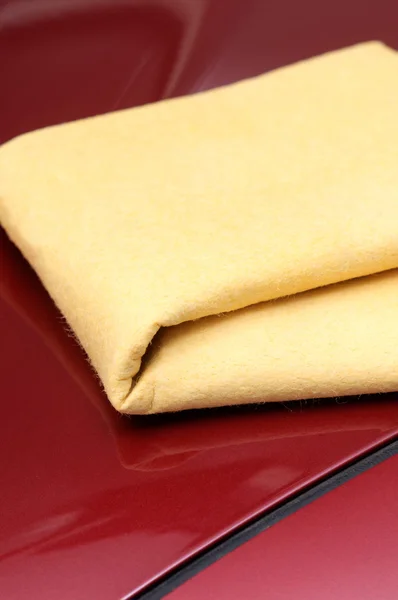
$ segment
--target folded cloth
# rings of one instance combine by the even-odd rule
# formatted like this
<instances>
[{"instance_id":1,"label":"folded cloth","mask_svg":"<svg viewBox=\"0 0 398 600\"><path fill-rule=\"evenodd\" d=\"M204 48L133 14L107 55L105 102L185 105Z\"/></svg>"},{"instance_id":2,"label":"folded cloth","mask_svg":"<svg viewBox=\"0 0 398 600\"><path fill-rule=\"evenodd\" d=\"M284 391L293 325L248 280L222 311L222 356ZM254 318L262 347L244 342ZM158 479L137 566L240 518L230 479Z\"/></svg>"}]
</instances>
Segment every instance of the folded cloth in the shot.
<instances>
[{"instance_id":1,"label":"folded cloth","mask_svg":"<svg viewBox=\"0 0 398 600\"><path fill-rule=\"evenodd\" d=\"M258 410L218 411L204 411L179 418L174 415L169 419L146 419L142 417L124 419L106 402L90 367L75 341L65 330L57 310L33 272L0 230L0 263L4 268L4 276L0 290L0 300L10 306L41 339L81 390L82 394L77 393L71 405L83 402L85 398L99 411L112 436L118 456L124 468L140 470L160 470L174 468L199 453L217 448L225 448L250 444L261 444L266 453L268 443L289 438L305 438L322 435L324 438L337 432L350 436L354 432L361 432L365 440L369 429L377 429L387 435L393 421L398 422L398 392L379 396L379 411L374 410L375 396L363 396L357 401L331 402L307 401L306 411L301 410L297 403L283 404L282 410Z\"/></svg>"},{"instance_id":2,"label":"folded cloth","mask_svg":"<svg viewBox=\"0 0 398 600\"><path fill-rule=\"evenodd\" d=\"M0 148L0 217L8 233L32 264L86 351L113 405L122 412L140 414L213 406L398 390L398 54L378 43L367 43L300 63L254 79L196 95L83 120L26 134Z\"/></svg>"}]
</instances>

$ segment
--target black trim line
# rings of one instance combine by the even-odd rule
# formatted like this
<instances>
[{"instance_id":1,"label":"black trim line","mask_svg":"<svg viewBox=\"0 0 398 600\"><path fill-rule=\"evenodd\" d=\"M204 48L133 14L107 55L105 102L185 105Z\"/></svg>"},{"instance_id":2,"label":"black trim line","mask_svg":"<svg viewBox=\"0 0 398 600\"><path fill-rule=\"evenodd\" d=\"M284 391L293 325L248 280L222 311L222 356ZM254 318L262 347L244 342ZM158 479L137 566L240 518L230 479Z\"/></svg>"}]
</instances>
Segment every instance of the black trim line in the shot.
<instances>
[{"instance_id":1,"label":"black trim line","mask_svg":"<svg viewBox=\"0 0 398 600\"><path fill-rule=\"evenodd\" d=\"M257 518L205 550L179 566L176 570L169 573L141 592L125 597L125 600L159 600L212 564L254 537L305 506L371 468L398 454L398 440L389 443L380 449L362 457L334 474L329 476L288 500L283 504Z\"/></svg>"}]
</instances>

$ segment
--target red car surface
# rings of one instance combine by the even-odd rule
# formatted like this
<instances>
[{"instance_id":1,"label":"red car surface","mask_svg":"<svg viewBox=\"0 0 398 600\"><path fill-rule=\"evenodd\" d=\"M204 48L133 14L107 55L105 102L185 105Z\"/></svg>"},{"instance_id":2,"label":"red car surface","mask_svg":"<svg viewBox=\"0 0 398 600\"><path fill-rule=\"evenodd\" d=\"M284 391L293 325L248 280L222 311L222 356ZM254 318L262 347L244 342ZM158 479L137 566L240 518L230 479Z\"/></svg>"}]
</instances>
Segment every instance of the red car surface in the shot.
<instances>
[{"instance_id":1,"label":"red car surface","mask_svg":"<svg viewBox=\"0 0 398 600\"><path fill-rule=\"evenodd\" d=\"M325 599L396 600L398 587L398 525L397 494L398 394L318 402L214 410L157 417L123 418L111 408L78 345L66 331L63 320L32 270L3 233L1 240L1 297L0 542L0 599L13 600L32 598L66 600L169 597L174 600L209 598ZM233 0L0 0L0 143L23 132L48 125L214 87L320 53L369 39L379 39L398 49L398 6L394 0L337 0L333 2Z\"/></svg>"}]
</instances>

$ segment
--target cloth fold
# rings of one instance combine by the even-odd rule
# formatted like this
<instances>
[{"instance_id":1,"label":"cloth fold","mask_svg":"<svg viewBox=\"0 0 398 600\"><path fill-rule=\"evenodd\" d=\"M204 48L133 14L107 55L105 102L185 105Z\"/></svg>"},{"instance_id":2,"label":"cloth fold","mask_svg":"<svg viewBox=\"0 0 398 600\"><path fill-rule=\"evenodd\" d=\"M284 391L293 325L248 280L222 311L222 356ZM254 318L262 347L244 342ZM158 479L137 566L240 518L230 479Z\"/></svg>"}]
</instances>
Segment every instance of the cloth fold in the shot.
<instances>
[{"instance_id":1,"label":"cloth fold","mask_svg":"<svg viewBox=\"0 0 398 600\"><path fill-rule=\"evenodd\" d=\"M248 81L200 94L66 124L23 135L0 148L0 218L9 235L32 264L88 354L114 407L123 412L140 414L231 404L398 391L398 53L374 42L327 54Z\"/></svg>"}]
</instances>

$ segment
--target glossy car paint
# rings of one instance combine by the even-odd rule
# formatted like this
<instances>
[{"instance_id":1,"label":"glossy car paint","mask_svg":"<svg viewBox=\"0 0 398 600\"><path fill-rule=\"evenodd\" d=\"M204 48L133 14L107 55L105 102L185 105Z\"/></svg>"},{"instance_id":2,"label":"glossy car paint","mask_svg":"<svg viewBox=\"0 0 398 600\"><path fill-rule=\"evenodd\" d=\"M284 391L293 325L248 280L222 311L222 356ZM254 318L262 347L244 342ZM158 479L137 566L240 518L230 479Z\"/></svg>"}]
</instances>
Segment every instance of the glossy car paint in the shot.
<instances>
[{"instance_id":1,"label":"glossy car paint","mask_svg":"<svg viewBox=\"0 0 398 600\"><path fill-rule=\"evenodd\" d=\"M308 600L374 600L379 598L385 600L396 600L398 588L398 518L397 501L398 479L398 455L395 455L330 492L286 518L209 567L167 596L167 600L240 600L245 597L254 600L290 600L294 598L304 598Z\"/></svg>"},{"instance_id":2,"label":"glossy car paint","mask_svg":"<svg viewBox=\"0 0 398 600\"><path fill-rule=\"evenodd\" d=\"M0 483L0 596L12 600L31 596L41 598L117 598L139 589L238 526L307 485L398 434L398 395L349 402L236 409L137 419L122 418L109 406L81 351L34 274L10 242L2 236L1 358ZM46 125L204 89L258 73L317 53L375 37L397 47L396 2L335 2L328 5L313 1L269 3L250 1L132 0L0 0L0 137L2 142L20 133Z\"/></svg>"}]
</instances>

